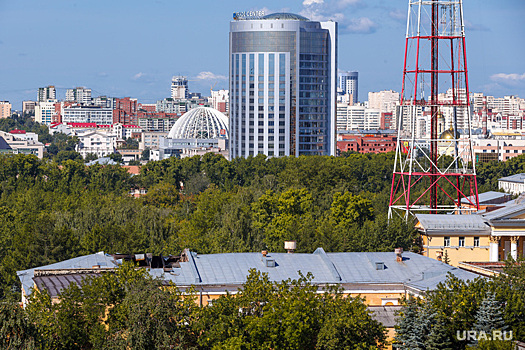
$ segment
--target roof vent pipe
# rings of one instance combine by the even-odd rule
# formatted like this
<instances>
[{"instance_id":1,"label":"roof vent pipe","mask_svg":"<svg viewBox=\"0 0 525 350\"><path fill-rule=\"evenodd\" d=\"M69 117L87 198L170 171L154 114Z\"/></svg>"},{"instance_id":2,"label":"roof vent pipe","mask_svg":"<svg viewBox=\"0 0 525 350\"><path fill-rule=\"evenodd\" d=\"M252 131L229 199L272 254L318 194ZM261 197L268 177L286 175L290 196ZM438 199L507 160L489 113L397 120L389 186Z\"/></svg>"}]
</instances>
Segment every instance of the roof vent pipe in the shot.
<instances>
[{"instance_id":1,"label":"roof vent pipe","mask_svg":"<svg viewBox=\"0 0 525 350\"><path fill-rule=\"evenodd\" d=\"M288 254L289 253L293 253L296 248L296 241L285 241L284 243L284 247Z\"/></svg>"}]
</instances>

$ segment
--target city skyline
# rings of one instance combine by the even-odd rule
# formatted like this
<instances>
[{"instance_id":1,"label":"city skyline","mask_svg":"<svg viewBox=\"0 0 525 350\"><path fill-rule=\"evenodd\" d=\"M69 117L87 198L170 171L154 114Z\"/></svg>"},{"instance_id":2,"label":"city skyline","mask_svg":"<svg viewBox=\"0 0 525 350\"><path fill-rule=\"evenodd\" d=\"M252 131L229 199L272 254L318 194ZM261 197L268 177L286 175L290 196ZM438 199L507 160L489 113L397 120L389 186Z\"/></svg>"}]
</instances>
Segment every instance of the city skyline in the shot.
<instances>
[{"instance_id":1,"label":"city skyline","mask_svg":"<svg viewBox=\"0 0 525 350\"><path fill-rule=\"evenodd\" d=\"M219 8L207 1L197 11L189 4L164 1L147 2L131 1L101 2L53 1L46 3L29 0L17 2L0 0L0 100L9 100L13 105L13 109L21 109L21 100L35 100L38 87L56 85L59 98L64 99L66 89L83 86L93 89L93 96L104 95L119 97L129 96L138 98L141 102L148 103L170 96L171 76L180 74L188 76L190 89L208 95L210 87L228 89L228 28L234 11L264 10L266 14L283 11L301 14L313 20L336 20L339 24L339 47L338 68L345 71L352 70L360 72L359 93L363 101L369 92L390 89L400 91L401 85L406 18L408 1L323 0L246 2L224 1ZM525 35L525 28L520 23L520 17L525 11L525 4L518 0L507 0L496 3L486 0L464 0L464 6L470 86L470 90L496 96L512 95L525 96L525 68L521 59L525 49L515 40Z\"/></svg>"}]
</instances>

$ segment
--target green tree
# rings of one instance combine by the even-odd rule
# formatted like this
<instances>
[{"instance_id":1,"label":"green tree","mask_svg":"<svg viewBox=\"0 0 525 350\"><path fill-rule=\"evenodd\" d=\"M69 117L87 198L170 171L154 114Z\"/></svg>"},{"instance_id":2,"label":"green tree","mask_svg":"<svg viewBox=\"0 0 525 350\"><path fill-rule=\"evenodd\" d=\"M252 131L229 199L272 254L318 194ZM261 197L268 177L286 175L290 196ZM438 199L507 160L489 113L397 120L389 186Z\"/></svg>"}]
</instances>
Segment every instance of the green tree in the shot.
<instances>
[{"instance_id":1,"label":"green tree","mask_svg":"<svg viewBox=\"0 0 525 350\"><path fill-rule=\"evenodd\" d=\"M502 331L507 328L505 324L504 315L504 307L501 303L497 301L495 293L489 293L485 297L482 302L476 314L474 329L479 332L484 332L487 334L491 334L494 330L498 330Z\"/></svg>"},{"instance_id":2,"label":"green tree","mask_svg":"<svg viewBox=\"0 0 525 350\"><path fill-rule=\"evenodd\" d=\"M30 350L37 349L37 345L35 341L37 333L34 324L29 319L24 311L18 303L10 303L4 302L0 304L0 348L5 349L13 349Z\"/></svg>"}]
</instances>

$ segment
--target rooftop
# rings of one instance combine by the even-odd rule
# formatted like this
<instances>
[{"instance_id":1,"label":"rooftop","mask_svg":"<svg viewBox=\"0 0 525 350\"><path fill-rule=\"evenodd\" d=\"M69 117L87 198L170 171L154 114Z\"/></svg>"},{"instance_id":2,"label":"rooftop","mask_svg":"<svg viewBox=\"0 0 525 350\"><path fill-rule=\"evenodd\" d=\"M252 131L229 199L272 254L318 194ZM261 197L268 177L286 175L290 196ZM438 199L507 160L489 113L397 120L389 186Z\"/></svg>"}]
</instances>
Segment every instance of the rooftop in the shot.
<instances>
[{"instance_id":1,"label":"rooftop","mask_svg":"<svg viewBox=\"0 0 525 350\"><path fill-rule=\"evenodd\" d=\"M416 253L403 253L402 261L398 261L395 252L353 252L327 253L320 247L313 253L270 253L265 256L260 253L246 253L198 254L185 249L182 255L177 257L168 257L154 256L144 259L144 253L140 261L152 276L157 277L183 288L193 285L197 287L221 291L227 290L235 291L245 282L251 268L267 274L271 281L279 282L284 280L300 278L300 274L312 273L314 284L342 284L345 289L362 290L379 287L395 290L409 288L419 293L436 288L437 284L444 281L449 272L463 280L471 280L479 276ZM102 252L53 264L17 272L26 294L29 294L34 282L43 286L52 286L57 293L70 283L79 283L84 276L73 276L80 273L78 269L96 268L81 273L100 271L101 268L114 268L122 262L123 256L112 256ZM62 270L55 273L40 273L49 270ZM144 264L149 259L149 265Z\"/></svg>"},{"instance_id":2,"label":"rooftop","mask_svg":"<svg viewBox=\"0 0 525 350\"><path fill-rule=\"evenodd\" d=\"M303 16L297 14L289 13L275 13L267 15L266 15L261 18L261 19L270 20L293 20L306 21L310 21L309 19Z\"/></svg>"},{"instance_id":3,"label":"rooftop","mask_svg":"<svg viewBox=\"0 0 525 350\"><path fill-rule=\"evenodd\" d=\"M498 181L502 181L518 183L524 183L525 181L525 173L521 173L517 174L505 177L498 179Z\"/></svg>"},{"instance_id":4,"label":"rooftop","mask_svg":"<svg viewBox=\"0 0 525 350\"><path fill-rule=\"evenodd\" d=\"M497 201L501 204L500 200L503 201L508 198L509 200L511 197L511 195L501 192L489 191L482 193L478 194L479 205L480 204L481 205L485 204L489 204L489 202ZM475 203L473 196L472 197L464 198L461 199L461 203L466 204L470 204L470 202Z\"/></svg>"}]
</instances>

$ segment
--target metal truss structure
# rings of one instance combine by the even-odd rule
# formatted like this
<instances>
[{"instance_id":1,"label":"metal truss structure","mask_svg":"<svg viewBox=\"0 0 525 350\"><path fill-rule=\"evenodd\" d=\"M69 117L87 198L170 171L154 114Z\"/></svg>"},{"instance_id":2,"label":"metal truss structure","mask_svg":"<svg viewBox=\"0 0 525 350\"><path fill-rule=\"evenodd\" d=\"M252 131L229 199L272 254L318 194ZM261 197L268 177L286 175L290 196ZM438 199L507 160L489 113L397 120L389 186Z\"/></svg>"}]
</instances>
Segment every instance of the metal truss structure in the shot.
<instances>
[{"instance_id":1,"label":"metal truss structure","mask_svg":"<svg viewBox=\"0 0 525 350\"><path fill-rule=\"evenodd\" d=\"M389 217L396 213L408 219L409 215L415 212L432 213L457 212L479 209L475 162L471 138L471 121L462 0L409 0L402 90L400 111L397 115L396 125L398 130L398 136L389 207ZM430 92L429 98L425 96L425 91Z\"/></svg>"}]
</instances>

